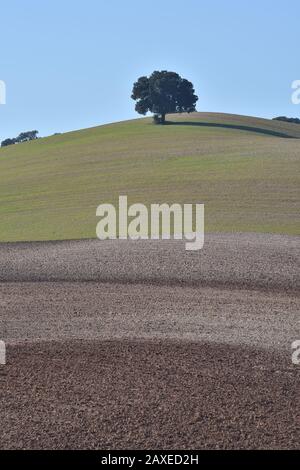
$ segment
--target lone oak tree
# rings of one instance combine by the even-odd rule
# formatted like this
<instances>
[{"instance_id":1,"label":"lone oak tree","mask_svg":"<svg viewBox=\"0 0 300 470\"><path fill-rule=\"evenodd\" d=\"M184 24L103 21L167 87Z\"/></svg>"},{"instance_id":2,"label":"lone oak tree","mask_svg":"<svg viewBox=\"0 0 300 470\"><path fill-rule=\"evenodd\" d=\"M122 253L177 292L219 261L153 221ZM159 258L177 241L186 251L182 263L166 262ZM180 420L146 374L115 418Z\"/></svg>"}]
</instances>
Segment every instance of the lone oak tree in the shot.
<instances>
[{"instance_id":1,"label":"lone oak tree","mask_svg":"<svg viewBox=\"0 0 300 470\"><path fill-rule=\"evenodd\" d=\"M167 71L154 71L149 77L143 76L138 79L134 84L131 97L136 103L135 110L140 114L144 115L149 111L154 113L154 122L164 124L166 114L171 113L192 112L196 110L196 103L198 98L195 94L193 84L176 73Z\"/></svg>"}]
</instances>

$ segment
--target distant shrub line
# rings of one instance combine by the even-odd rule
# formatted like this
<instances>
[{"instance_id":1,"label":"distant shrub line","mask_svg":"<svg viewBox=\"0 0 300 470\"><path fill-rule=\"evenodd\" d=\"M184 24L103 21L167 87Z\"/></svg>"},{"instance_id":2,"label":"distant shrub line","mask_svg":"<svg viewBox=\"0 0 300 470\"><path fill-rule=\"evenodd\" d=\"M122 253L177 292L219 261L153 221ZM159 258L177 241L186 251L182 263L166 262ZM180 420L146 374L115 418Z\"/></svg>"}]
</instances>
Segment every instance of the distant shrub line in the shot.
<instances>
[{"instance_id":1,"label":"distant shrub line","mask_svg":"<svg viewBox=\"0 0 300 470\"><path fill-rule=\"evenodd\" d=\"M1 143L1 147L5 147L11 145L17 144L33 140L35 140L39 137L37 137L38 131L36 130L32 130L34 131L29 131L20 133L18 137L14 138L8 138L2 141Z\"/></svg>"},{"instance_id":2,"label":"distant shrub line","mask_svg":"<svg viewBox=\"0 0 300 470\"><path fill-rule=\"evenodd\" d=\"M298 124L300 124L300 119L298 118L289 118L285 116L280 116L272 119L275 120L286 122Z\"/></svg>"}]
</instances>

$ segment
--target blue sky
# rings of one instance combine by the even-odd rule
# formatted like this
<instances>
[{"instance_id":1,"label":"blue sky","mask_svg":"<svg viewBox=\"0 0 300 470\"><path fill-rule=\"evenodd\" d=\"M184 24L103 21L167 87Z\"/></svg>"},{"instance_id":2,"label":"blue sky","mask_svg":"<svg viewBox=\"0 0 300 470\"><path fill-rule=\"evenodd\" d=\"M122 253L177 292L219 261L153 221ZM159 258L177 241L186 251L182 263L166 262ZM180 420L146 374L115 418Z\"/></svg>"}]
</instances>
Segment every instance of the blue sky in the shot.
<instances>
[{"instance_id":1,"label":"blue sky","mask_svg":"<svg viewBox=\"0 0 300 470\"><path fill-rule=\"evenodd\" d=\"M12 137L25 130L39 129L41 136L136 117L134 103L130 98L133 82L140 76L161 69L176 71L193 82L200 99L198 111L216 111L270 117L278 115L300 116L300 106L291 104L291 82L300 78L299 55L300 0L214 0L159 0L144 1L126 0L12 0L1 2L0 53L0 79L5 81L7 88L7 104L0 106L0 139Z\"/></svg>"}]
</instances>

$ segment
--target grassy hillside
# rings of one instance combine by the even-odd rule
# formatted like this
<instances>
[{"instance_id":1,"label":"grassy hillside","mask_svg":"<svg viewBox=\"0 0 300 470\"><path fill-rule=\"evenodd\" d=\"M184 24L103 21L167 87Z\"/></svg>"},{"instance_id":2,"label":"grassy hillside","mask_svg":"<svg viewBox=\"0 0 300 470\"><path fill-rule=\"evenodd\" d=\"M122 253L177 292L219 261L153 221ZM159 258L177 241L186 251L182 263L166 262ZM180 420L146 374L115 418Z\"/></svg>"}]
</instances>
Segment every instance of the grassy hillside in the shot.
<instances>
[{"instance_id":1,"label":"grassy hillside","mask_svg":"<svg viewBox=\"0 0 300 470\"><path fill-rule=\"evenodd\" d=\"M209 113L195 113L191 115L174 115L167 118L174 123L164 126L154 126L150 118L133 120L54 136L36 141L0 149L0 241L61 239L95 237L96 207L103 202L116 203L120 194L128 194L129 203L140 202L148 204L156 202L204 202L206 207L206 231L251 231L296 234L299 228L299 185L300 125L240 116Z\"/></svg>"}]
</instances>

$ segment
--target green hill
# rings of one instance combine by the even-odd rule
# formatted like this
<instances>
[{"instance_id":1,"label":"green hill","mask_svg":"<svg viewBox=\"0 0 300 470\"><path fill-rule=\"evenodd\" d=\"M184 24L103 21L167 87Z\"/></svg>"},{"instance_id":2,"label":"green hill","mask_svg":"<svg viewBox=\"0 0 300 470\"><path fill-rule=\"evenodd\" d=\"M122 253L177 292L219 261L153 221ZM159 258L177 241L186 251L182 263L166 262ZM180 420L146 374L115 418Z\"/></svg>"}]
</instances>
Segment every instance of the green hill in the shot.
<instances>
[{"instance_id":1,"label":"green hill","mask_svg":"<svg viewBox=\"0 0 300 470\"><path fill-rule=\"evenodd\" d=\"M154 126L150 118L132 120L54 136L0 149L0 241L63 239L95 237L96 218L95 214L96 208L100 203L109 202L116 203L119 195L128 194L129 203L140 202L147 204L158 202L204 202L206 212L206 231L248 231L296 234L298 229L299 191L300 125L242 116L211 113L194 113L168 116L170 124L165 126Z\"/></svg>"}]
</instances>

